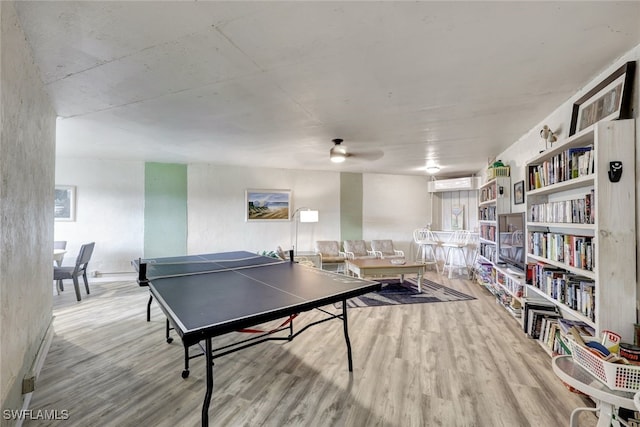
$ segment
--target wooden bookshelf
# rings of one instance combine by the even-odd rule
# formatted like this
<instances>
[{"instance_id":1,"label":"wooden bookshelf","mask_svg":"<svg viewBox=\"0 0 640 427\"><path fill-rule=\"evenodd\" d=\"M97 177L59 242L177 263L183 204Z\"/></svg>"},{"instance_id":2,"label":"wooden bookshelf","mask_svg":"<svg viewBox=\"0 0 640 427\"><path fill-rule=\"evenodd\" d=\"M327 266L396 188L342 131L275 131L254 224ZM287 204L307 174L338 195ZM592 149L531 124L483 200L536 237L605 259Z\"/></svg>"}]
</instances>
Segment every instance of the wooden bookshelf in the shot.
<instances>
[{"instance_id":1,"label":"wooden bookshelf","mask_svg":"<svg viewBox=\"0 0 640 427\"><path fill-rule=\"evenodd\" d=\"M527 285L527 296L542 298L555 304L566 318L580 320L592 324L598 336L605 329L614 331L622 335L624 341L633 342L633 331L636 320L636 271L635 182L635 136L634 120L619 120L599 123L574 135L528 161L526 167L527 174L526 197L527 208L526 239L527 263L542 263L561 268L572 274L584 277L596 283L593 289L594 300L593 319L570 307L559 299L549 295L549 290L541 290L531 285ZM590 245L587 249L580 246L591 259L591 264L569 265L565 260L568 254L575 257L575 248L558 245L555 250L567 250L564 255L553 252L556 256L552 258L533 254L532 239L536 231L538 237L543 234L567 236L564 241L573 242L577 240L572 236L587 237ZM580 163L582 169L577 177L569 173L573 166L569 153L579 153L581 147L590 147L589 153ZM623 161L623 173L619 182L611 182L608 175L610 162ZM542 220L532 217L535 204L540 211L545 210L550 214ZM554 282L554 289L564 289L561 282ZM587 199L588 211L580 211ZM544 173L544 177L533 176L532 172ZM569 211L562 211L564 205Z\"/></svg>"}]
</instances>

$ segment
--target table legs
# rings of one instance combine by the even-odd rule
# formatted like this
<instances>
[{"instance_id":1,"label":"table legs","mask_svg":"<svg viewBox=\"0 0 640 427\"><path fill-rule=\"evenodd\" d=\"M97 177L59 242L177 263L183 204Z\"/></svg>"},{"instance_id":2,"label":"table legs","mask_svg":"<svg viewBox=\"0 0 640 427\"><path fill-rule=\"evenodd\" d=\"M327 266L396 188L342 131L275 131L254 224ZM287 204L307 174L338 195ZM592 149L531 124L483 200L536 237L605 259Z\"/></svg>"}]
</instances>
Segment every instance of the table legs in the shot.
<instances>
[{"instance_id":1,"label":"table legs","mask_svg":"<svg viewBox=\"0 0 640 427\"><path fill-rule=\"evenodd\" d=\"M212 339L208 337L205 341L206 377L206 391L203 404L202 411L202 416L201 423L202 427L208 427L208 413L213 390L213 364L214 366L212 351Z\"/></svg>"},{"instance_id":2,"label":"table legs","mask_svg":"<svg viewBox=\"0 0 640 427\"><path fill-rule=\"evenodd\" d=\"M343 315L342 313L343 326L344 334L347 347L348 363L348 368L351 373L353 370L352 357L352 353L350 341L348 333L347 309L347 301L343 299L342 304L342 309Z\"/></svg>"},{"instance_id":3,"label":"table legs","mask_svg":"<svg viewBox=\"0 0 640 427\"><path fill-rule=\"evenodd\" d=\"M213 374L214 358L212 344L212 338L206 338L204 352L206 368L206 391L202 408L201 423L202 427L208 427L209 423L209 419L208 414L213 391ZM329 318L316 322L319 323L332 319L341 317L343 321L343 328L345 340L347 348L348 366L349 371L353 373L352 350L348 330L347 305L347 299L342 299L342 316L333 315ZM290 341L292 336L286 338ZM223 355L219 353L216 357ZM185 355L185 364L187 360ZM292 331L292 326L289 327Z\"/></svg>"}]
</instances>

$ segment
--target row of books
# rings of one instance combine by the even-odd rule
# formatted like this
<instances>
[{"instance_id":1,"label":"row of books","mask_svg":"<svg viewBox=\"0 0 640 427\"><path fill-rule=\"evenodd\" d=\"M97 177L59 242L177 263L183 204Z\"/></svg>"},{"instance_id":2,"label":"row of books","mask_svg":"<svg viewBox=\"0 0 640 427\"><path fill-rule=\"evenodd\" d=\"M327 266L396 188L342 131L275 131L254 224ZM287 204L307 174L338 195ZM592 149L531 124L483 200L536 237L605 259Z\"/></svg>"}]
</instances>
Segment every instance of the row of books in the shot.
<instances>
[{"instance_id":1,"label":"row of books","mask_svg":"<svg viewBox=\"0 0 640 427\"><path fill-rule=\"evenodd\" d=\"M523 327L524 331L528 336L537 340L553 354L571 354L567 341L569 330L573 327L577 328L581 336L586 338L595 336L595 329L584 321L564 319L555 306L551 303L543 300L530 299L526 298L524 304L523 309Z\"/></svg>"},{"instance_id":2,"label":"row of books","mask_svg":"<svg viewBox=\"0 0 640 427\"><path fill-rule=\"evenodd\" d=\"M581 236L568 234L548 232L528 231L528 246L530 254L565 264L569 266L591 271L594 269L594 245L593 238L589 236Z\"/></svg>"},{"instance_id":3,"label":"row of books","mask_svg":"<svg viewBox=\"0 0 640 427\"><path fill-rule=\"evenodd\" d=\"M532 270L532 280L531 284L552 299L562 304L575 311L579 312L593 321L595 321L595 281L589 278L583 277L566 271L560 268L543 263L536 263L529 266Z\"/></svg>"},{"instance_id":4,"label":"row of books","mask_svg":"<svg viewBox=\"0 0 640 427\"><path fill-rule=\"evenodd\" d=\"M480 243L479 250L479 255L489 260L494 260L496 251L496 245L492 244Z\"/></svg>"},{"instance_id":5,"label":"row of books","mask_svg":"<svg viewBox=\"0 0 640 427\"><path fill-rule=\"evenodd\" d=\"M538 165L533 165L529 166L529 190L540 188L582 176L592 174L594 170L594 157L591 145L586 147L576 147L568 149L549 159Z\"/></svg>"},{"instance_id":6,"label":"row of books","mask_svg":"<svg viewBox=\"0 0 640 427\"><path fill-rule=\"evenodd\" d=\"M595 209L592 209L594 198L594 189L583 198L563 201L534 204L529 207L529 221L534 222L574 223L579 224L591 224L595 223Z\"/></svg>"},{"instance_id":7,"label":"row of books","mask_svg":"<svg viewBox=\"0 0 640 427\"><path fill-rule=\"evenodd\" d=\"M508 290L514 295L519 298L524 295L524 281L519 280L515 280L500 271L496 269L495 272L495 278L496 282L503 286Z\"/></svg>"},{"instance_id":8,"label":"row of books","mask_svg":"<svg viewBox=\"0 0 640 427\"><path fill-rule=\"evenodd\" d=\"M480 232L479 236L483 239L487 240L496 241L496 225L481 224L480 228Z\"/></svg>"},{"instance_id":9,"label":"row of books","mask_svg":"<svg viewBox=\"0 0 640 427\"><path fill-rule=\"evenodd\" d=\"M480 199L479 199L481 203L484 202L496 199L498 194L497 191L497 185L494 184L487 187L482 188L480 191Z\"/></svg>"},{"instance_id":10,"label":"row of books","mask_svg":"<svg viewBox=\"0 0 640 427\"><path fill-rule=\"evenodd\" d=\"M554 355L561 354L571 354L571 350L567 341L570 328L575 327L580 331L580 335L587 339L595 336L595 329L589 325L582 321L565 319L561 317L556 318L546 318L543 322L541 334L539 338L540 343L548 348Z\"/></svg>"},{"instance_id":11,"label":"row of books","mask_svg":"<svg viewBox=\"0 0 640 427\"><path fill-rule=\"evenodd\" d=\"M494 221L497 219L496 212L496 206L488 206L484 207L480 207L479 210L479 219L482 220L487 220Z\"/></svg>"}]
</instances>

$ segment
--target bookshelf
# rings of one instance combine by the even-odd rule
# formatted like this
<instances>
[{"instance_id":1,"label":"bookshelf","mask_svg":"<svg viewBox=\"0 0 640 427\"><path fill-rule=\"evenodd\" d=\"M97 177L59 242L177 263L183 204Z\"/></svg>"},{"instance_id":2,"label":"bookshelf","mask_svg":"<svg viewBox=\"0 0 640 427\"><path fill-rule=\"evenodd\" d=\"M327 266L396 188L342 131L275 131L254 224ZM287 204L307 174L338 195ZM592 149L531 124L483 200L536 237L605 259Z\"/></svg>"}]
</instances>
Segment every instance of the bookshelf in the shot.
<instances>
[{"instance_id":1,"label":"bookshelf","mask_svg":"<svg viewBox=\"0 0 640 427\"><path fill-rule=\"evenodd\" d=\"M525 279L517 274L509 271L507 267L498 266L498 245L500 237L500 232L498 222L498 214L509 213L511 206L511 181L508 175L509 167L503 167L500 174L490 176L487 182L479 188L479 197L478 214L480 230L479 235L479 249L476 270L479 283L484 286L496 297L496 301L500 304L514 317L519 318L524 291Z\"/></svg>"},{"instance_id":2,"label":"bookshelf","mask_svg":"<svg viewBox=\"0 0 640 427\"><path fill-rule=\"evenodd\" d=\"M497 262L497 247L498 239L497 214L510 211L510 177L506 176L499 176L490 179L479 188L478 221L479 219L479 250L478 255L481 261L485 261L493 265Z\"/></svg>"},{"instance_id":3,"label":"bookshelf","mask_svg":"<svg viewBox=\"0 0 640 427\"><path fill-rule=\"evenodd\" d=\"M620 120L599 123L570 137L528 161L526 165L526 202L527 206L526 239L527 262L533 274L532 283L526 286L526 296L543 299L557 306L564 317L584 322L594 328L597 336L601 336L603 330L611 330L620 334L625 342L633 342L636 313L635 147L634 120ZM609 179L610 162L623 161L623 173L618 183Z\"/></svg>"}]
</instances>

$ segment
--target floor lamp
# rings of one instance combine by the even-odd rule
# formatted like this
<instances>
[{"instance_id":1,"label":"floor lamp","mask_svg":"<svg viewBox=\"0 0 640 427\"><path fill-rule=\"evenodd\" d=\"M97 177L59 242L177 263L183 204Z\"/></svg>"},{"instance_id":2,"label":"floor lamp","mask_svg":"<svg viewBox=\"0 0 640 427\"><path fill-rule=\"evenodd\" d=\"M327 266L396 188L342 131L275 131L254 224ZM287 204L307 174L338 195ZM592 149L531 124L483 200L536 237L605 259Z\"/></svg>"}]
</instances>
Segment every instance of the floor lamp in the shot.
<instances>
[{"instance_id":1,"label":"floor lamp","mask_svg":"<svg viewBox=\"0 0 640 427\"><path fill-rule=\"evenodd\" d=\"M297 256L298 250L298 224L302 222L303 223L314 223L318 222L319 215L317 210L312 210L308 208L299 208L294 212L293 216L296 222L295 235L295 239L294 252ZM297 219L295 218L297 213Z\"/></svg>"}]
</instances>

